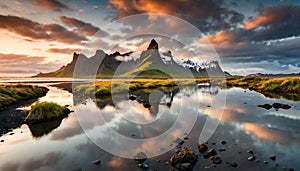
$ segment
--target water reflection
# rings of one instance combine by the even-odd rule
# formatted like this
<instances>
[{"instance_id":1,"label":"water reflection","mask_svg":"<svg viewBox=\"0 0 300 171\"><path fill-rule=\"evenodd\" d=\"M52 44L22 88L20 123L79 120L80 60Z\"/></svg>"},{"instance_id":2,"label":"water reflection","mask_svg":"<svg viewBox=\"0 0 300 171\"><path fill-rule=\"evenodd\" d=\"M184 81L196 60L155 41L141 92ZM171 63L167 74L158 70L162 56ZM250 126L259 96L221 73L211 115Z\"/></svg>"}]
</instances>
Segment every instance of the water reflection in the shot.
<instances>
[{"instance_id":1,"label":"water reflection","mask_svg":"<svg viewBox=\"0 0 300 171\"><path fill-rule=\"evenodd\" d=\"M85 127L85 131L97 137L97 142L108 144L112 150L116 148L118 152L127 153L127 148L119 149L117 147L126 142L112 135L110 131L114 131L126 137L136 139L152 138L163 133L174 125L179 116L177 111L181 110L188 121L179 121L179 125L168 135L158 141L148 141L137 146L133 144L131 148L151 154L159 151L171 150L147 161L152 170L170 170L171 166L164 164L176 150L176 145L175 141L179 138L189 137L184 146L190 147L197 152L198 138L207 118L217 122L221 118L221 123L209 141L209 143L216 142L215 149L223 147L218 141L227 140L226 152L220 153L225 162L210 170L230 170L225 161L236 161L240 164L237 170L272 170L275 164L268 160L270 155L275 155L280 166L292 167L297 171L300 167L296 157L300 155L300 139L300 103L288 101L281 99L269 99L258 93L235 88L226 90L222 90L216 87L190 87L182 89L163 91L159 89L145 90L135 93L136 99L130 101L128 96L121 96L114 102L110 99L99 99L95 102L90 99L85 99L75 104L75 112L70 114L68 118L48 125L41 125L33 128L26 125L14 130L15 135L4 135L1 139L6 140L0 146L0 170L72 170L80 168L84 170L137 170L137 166L133 160L121 158L108 154L89 139L78 121L79 117L89 124ZM57 98L60 103L72 104L71 93L53 88L50 96L43 98L54 102ZM271 104L275 102L287 103L293 107L288 110L266 110L256 105L267 103ZM270 165L247 161L247 153L248 149L254 149L256 156L262 161L267 159ZM210 160L200 159L193 170L203 170L205 166L210 165ZM227 93L227 103L224 111L218 104L218 97L223 95ZM189 135L185 135L186 130L194 121L195 125ZM92 160L102 160L100 168L92 164ZM155 108L154 112L143 105L147 102ZM151 92L160 90L154 94L157 98L151 99ZM99 113L104 117L105 123L99 119ZM40 137L32 139L32 135ZM218 116L223 113L222 118Z\"/></svg>"},{"instance_id":2,"label":"water reflection","mask_svg":"<svg viewBox=\"0 0 300 171\"><path fill-rule=\"evenodd\" d=\"M32 124L28 124L28 126L32 134L32 136L37 138L48 134L58 127L59 127L62 121L61 117L60 119L58 119L50 121L39 123Z\"/></svg>"}]
</instances>

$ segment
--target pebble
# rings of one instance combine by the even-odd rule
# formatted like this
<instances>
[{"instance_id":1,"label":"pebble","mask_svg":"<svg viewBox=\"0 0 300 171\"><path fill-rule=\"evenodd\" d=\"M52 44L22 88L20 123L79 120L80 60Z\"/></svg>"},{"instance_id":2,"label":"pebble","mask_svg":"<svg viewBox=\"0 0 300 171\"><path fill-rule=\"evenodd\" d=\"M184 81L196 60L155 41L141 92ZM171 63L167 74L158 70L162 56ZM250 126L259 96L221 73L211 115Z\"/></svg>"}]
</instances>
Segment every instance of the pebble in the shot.
<instances>
[{"instance_id":1,"label":"pebble","mask_svg":"<svg viewBox=\"0 0 300 171\"><path fill-rule=\"evenodd\" d=\"M98 165L102 162L100 160L96 160L92 162L94 163L92 164Z\"/></svg>"},{"instance_id":2,"label":"pebble","mask_svg":"<svg viewBox=\"0 0 300 171\"><path fill-rule=\"evenodd\" d=\"M248 159L248 161L253 161L257 158L254 156L249 156Z\"/></svg>"},{"instance_id":3,"label":"pebble","mask_svg":"<svg viewBox=\"0 0 300 171\"><path fill-rule=\"evenodd\" d=\"M218 157L214 157L213 162L214 164L218 164L222 163L222 159L221 158L217 156Z\"/></svg>"},{"instance_id":4,"label":"pebble","mask_svg":"<svg viewBox=\"0 0 300 171\"><path fill-rule=\"evenodd\" d=\"M251 154L255 154L254 153L252 150L248 150L247 153Z\"/></svg>"},{"instance_id":5,"label":"pebble","mask_svg":"<svg viewBox=\"0 0 300 171\"><path fill-rule=\"evenodd\" d=\"M238 165L236 162L234 162L230 164L230 166L235 168L239 166Z\"/></svg>"},{"instance_id":6,"label":"pebble","mask_svg":"<svg viewBox=\"0 0 300 171\"><path fill-rule=\"evenodd\" d=\"M217 150L221 152L227 151L226 150L225 148L221 148Z\"/></svg>"},{"instance_id":7,"label":"pebble","mask_svg":"<svg viewBox=\"0 0 300 171\"><path fill-rule=\"evenodd\" d=\"M14 135L13 131L12 133L8 134L10 135Z\"/></svg>"},{"instance_id":8,"label":"pebble","mask_svg":"<svg viewBox=\"0 0 300 171\"><path fill-rule=\"evenodd\" d=\"M165 162L165 165L169 165L169 162Z\"/></svg>"},{"instance_id":9,"label":"pebble","mask_svg":"<svg viewBox=\"0 0 300 171\"><path fill-rule=\"evenodd\" d=\"M228 143L226 141L222 141L221 144L224 145Z\"/></svg>"},{"instance_id":10,"label":"pebble","mask_svg":"<svg viewBox=\"0 0 300 171\"><path fill-rule=\"evenodd\" d=\"M198 146L198 151L201 153L203 153L207 151L208 149L207 145L203 143Z\"/></svg>"},{"instance_id":11,"label":"pebble","mask_svg":"<svg viewBox=\"0 0 300 171\"><path fill-rule=\"evenodd\" d=\"M271 156L270 159L274 161L276 160L276 156Z\"/></svg>"},{"instance_id":12,"label":"pebble","mask_svg":"<svg viewBox=\"0 0 300 171\"><path fill-rule=\"evenodd\" d=\"M294 169L292 168L288 168L287 171L294 171Z\"/></svg>"},{"instance_id":13,"label":"pebble","mask_svg":"<svg viewBox=\"0 0 300 171\"><path fill-rule=\"evenodd\" d=\"M144 163L140 163L142 164L138 164L139 167L143 169L148 169L149 167L150 166Z\"/></svg>"},{"instance_id":14,"label":"pebble","mask_svg":"<svg viewBox=\"0 0 300 171\"><path fill-rule=\"evenodd\" d=\"M208 155L213 156L217 154L216 150L214 148L210 149L207 153Z\"/></svg>"},{"instance_id":15,"label":"pebble","mask_svg":"<svg viewBox=\"0 0 300 171\"><path fill-rule=\"evenodd\" d=\"M1 143L5 141L3 140L0 141Z\"/></svg>"},{"instance_id":16,"label":"pebble","mask_svg":"<svg viewBox=\"0 0 300 171\"><path fill-rule=\"evenodd\" d=\"M263 164L268 164L268 162L266 161L262 161L265 163Z\"/></svg>"}]
</instances>

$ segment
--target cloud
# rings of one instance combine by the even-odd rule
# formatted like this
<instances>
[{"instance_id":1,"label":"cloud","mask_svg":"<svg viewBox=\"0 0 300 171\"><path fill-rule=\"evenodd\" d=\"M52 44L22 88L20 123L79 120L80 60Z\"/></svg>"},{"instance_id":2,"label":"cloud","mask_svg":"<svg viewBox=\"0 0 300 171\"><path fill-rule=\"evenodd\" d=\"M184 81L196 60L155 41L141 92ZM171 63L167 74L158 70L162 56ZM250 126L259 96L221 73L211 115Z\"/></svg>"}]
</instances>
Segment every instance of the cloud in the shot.
<instances>
[{"instance_id":1,"label":"cloud","mask_svg":"<svg viewBox=\"0 0 300 171\"><path fill-rule=\"evenodd\" d=\"M57 24L46 24L46 25L24 18L21 17L8 15L9 16L1 15L0 16L0 28L3 29L10 31L22 36L33 39L41 40L54 41L71 44L78 44L82 43L88 39L84 36L79 34L73 31L68 30L62 26Z\"/></svg>"},{"instance_id":2,"label":"cloud","mask_svg":"<svg viewBox=\"0 0 300 171\"><path fill-rule=\"evenodd\" d=\"M24 75L33 75L38 73L41 71L51 71L57 68L61 64L51 63L46 63L46 57L40 56L33 56L22 54L6 54L0 53L0 73L7 75L17 76Z\"/></svg>"},{"instance_id":3,"label":"cloud","mask_svg":"<svg viewBox=\"0 0 300 171\"><path fill-rule=\"evenodd\" d=\"M283 24L287 22L291 22L297 20L299 21L300 14L300 10L299 6L294 6L288 3L284 3L278 6L273 6L271 5L266 7L259 15L254 18L250 20L246 20L244 23L244 28L247 29L254 29L261 26L270 26L274 24L279 24L279 23Z\"/></svg>"},{"instance_id":4,"label":"cloud","mask_svg":"<svg viewBox=\"0 0 300 171\"><path fill-rule=\"evenodd\" d=\"M70 27L74 27L78 29L81 33L82 34L88 36L93 36L96 32L99 36L104 37L105 37L109 35L107 32L101 30L97 27L92 25L92 24L84 22L75 18L65 17L67 16L61 16L60 18L63 23Z\"/></svg>"},{"instance_id":5,"label":"cloud","mask_svg":"<svg viewBox=\"0 0 300 171\"><path fill-rule=\"evenodd\" d=\"M193 1L183 0L175 0L171 3L168 1L163 1L155 0L151 1L143 0L136 1L114 0L109 0L109 7L117 10L117 17L120 18L131 15L141 13L156 13L173 15L179 17L188 21L195 25L203 32L213 32L218 31L224 29L235 28L238 24L243 22L244 16L236 11L229 9L223 7L225 1L213 0L197 0Z\"/></svg>"},{"instance_id":6,"label":"cloud","mask_svg":"<svg viewBox=\"0 0 300 171\"><path fill-rule=\"evenodd\" d=\"M67 54L71 54L75 52L77 52L77 53L81 52L82 49L74 48L51 48L46 50L48 51L46 52L54 53Z\"/></svg>"},{"instance_id":7,"label":"cloud","mask_svg":"<svg viewBox=\"0 0 300 171\"><path fill-rule=\"evenodd\" d=\"M56 0L34 0L34 1L37 5L39 7L45 10L49 10L56 11L60 12L64 10L70 10L70 8L64 4Z\"/></svg>"}]
</instances>

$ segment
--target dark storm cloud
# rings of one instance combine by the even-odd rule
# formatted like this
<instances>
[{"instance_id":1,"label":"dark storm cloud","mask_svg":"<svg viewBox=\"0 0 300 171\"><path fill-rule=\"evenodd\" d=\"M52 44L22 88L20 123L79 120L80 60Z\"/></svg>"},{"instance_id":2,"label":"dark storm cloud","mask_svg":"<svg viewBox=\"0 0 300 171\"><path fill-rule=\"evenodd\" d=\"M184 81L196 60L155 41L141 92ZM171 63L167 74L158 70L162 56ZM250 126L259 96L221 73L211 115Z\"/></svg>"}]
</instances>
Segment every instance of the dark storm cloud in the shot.
<instances>
[{"instance_id":1,"label":"dark storm cloud","mask_svg":"<svg viewBox=\"0 0 300 171\"><path fill-rule=\"evenodd\" d=\"M47 40L54 41L71 44L79 44L83 42L88 40L85 36L81 35L76 32L68 30L64 27L60 25L56 24L46 24L46 25L24 18L21 17L8 15L9 16L1 15L0 16L0 29L5 29L9 31L10 31L22 36L33 39Z\"/></svg>"},{"instance_id":2,"label":"dark storm cloud","mask_svg":"<svg viewBox=\"0 0 300 171\"><path fill-rule=\"evenodd\" d=\"M45 10L49 10L58 11L60 12L64 10L70 10L70 8L66 5L56 0L34 0L34 1L38 7L39 7Z\"/></svg>"},{"instance_id":3,"label":"dark storm cloud","mask_svg":"<svg viewBox=\"0 0 300 171\"><path fill-rule=\"evenodd\" d=\"M89 23L87 23L83 21L79 20L75 18L65 17L67 16L61 16L60 18L63 23L70 27L74 27L78 29L82 34L88 36L93 36L96 32L99 36L104 37L105 37L109 35L107 32L101 30L97 27Z\"/></svg>"},{"instance_id":4,"label":"dark storm cloud","mask_svg":"<svg viewBox=\"0 0 300 171\"><path fill-rule=\"evenodd\" d=\"M188 21L195 25L203 32L213 32L218 31L224 29L234 28L240 23L244 20L244 16L236 11L223 7L225 1L221 0L195 0L191 1L185 0L175 0L170 3L169 1L165 1L153 0L154 1L140 0L129 1L121 0L110 0L110 6L114 7L117 11L117 17L121 18L129 15L148 12L153 13L157 13L173 15L179 17Z\"/></svg>"}]
</instances>

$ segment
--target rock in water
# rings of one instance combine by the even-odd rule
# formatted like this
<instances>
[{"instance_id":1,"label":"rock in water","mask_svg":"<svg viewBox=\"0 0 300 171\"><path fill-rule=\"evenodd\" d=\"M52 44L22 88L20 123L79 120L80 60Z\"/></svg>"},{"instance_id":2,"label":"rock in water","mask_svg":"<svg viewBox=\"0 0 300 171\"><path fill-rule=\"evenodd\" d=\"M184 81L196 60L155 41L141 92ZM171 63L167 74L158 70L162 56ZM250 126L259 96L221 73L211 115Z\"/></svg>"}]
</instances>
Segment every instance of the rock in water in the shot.
<instances>
[{"instance_id":1,"label":"rock in water","mask_svg":"<svg viewBox=\"0 0 300 171\"><path fill-rule=\"evenodd\" d=\"M254 156L249 156L248 159L248 161L253 161L257 158Z\"/></svg>"},{"instance_id":2,"label":"rock in water","mask_svg":"<svg viewBox=\"0 0 300 171\"><path fill-rule=\"evenodd\" d=\"M230 164L230 166L235 168L239 166L238 165L236 162L234 162Z\"/></svg>"},{"instance_id":3,"label":"rock in water","mask_svg":"<svg viewBox=\"0 0 300 171\"><path fill-rule=\"evenodd\" d=\"M222 159L218 156L217 156L213 158L213 163L216 164L221 164L222 163Z\"/></svg>"},{"instance_id":4,"label":"rock in water","mask_svg":"<svg viewBox=\"0 0 300 171\"><path fill-rule=\"evenodd\" d=\"M138 163L142 163L147 159L147 155L146 154L142 152L139 152L134 155L134 160Z\"/></svg>"},{"instance_id":5,"label":"rock in water","mask_svg":"<svg viewBox=\"0 0 300 171\"><path fill-rule=\"evenodd\" d=\"M272 105L268 104L264 104L262 105L258 105L258 107L264 108L268 110L272 108Z\"/></svg>"},{"instance_id":6,"label":"rock in water","mask_svg":"<svg viewBox=\"0 0 300 171\"><path fill-rule=\"evenodd\" d=\"M271 156L270 159L274 161L276 160L276 156Z\"/></svg>"},{"instance_id":7,"label":"rock in water","mask_svg":"<svg viewBox=\"0 0 300 171\"><path fill-rule=\"evenodd\" d=\"M152 39L147 49L147 50L154 49L158 50L158 43L153 39Z\"/></svg>"},{"instance_id":8,"label":"rock in water","mask_svg":"<svg viewBox=\"0 0 300 171\"><path fill-rule=\"evenodd\" d=\"M192 150L185 147L177 154L174 154L170 159L170 164L181 171L185 171L192 170L193 167L196 162L197 162L198 158L198 157Z\"/></svg>"},{"instance_id":9,"label":"rock in water","mask_svg":"<svg viewBox=\"0 0 300 171\"><path fill-rule=\"evenodd\" d=\"M207 145L203 143L198 146L198 151L201 153L203 153L207 151L208 149Z\"/></svg>"},{"instance_id":10,"label":"rock in water","mask_svg":"<svg viewBox=\"0 0 300 171\"><path fill-rule=\"evenodd\" d=\"M92 162L94 163L92 164L98 165L102 162L100 160L96 160Z\"/></svg>"},{"instance_id":11,"label":"rock in water","mask_svg":"<svg viewBox=\"0 0 300 171\"><path fill-rule=\"evenodd\" d=\"M226 141L222 141L221 143L222 145L226 145L228 143Z\"/></svg>"},{"instance_id":12,"label":"rock in water","mask_svg":"<svg viewBox=\"0 0 300 171\"><path fill-rule=\"evenodd\" d=\"M211 156L215 156L217 153L215 149L213 148L211 149L206 153Z\"/></svg>"},{"instance_id":13,"label":"rock in water","mask_svg":"<svg viewBox=\"0 0 300 171\"><path fill-rule=\"evenodd\" d=\"M272 106L276 109L280 109L278 108L285 109L286 109L286 110L291 108L291 106L287 104L275 103L272 104Z\"/></svg>"}]
</instances>

